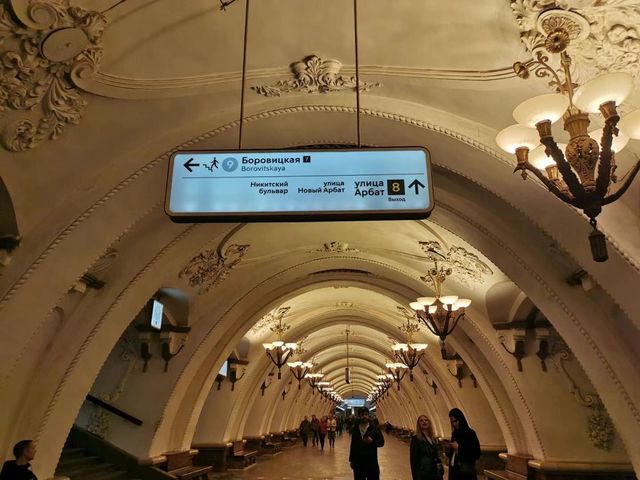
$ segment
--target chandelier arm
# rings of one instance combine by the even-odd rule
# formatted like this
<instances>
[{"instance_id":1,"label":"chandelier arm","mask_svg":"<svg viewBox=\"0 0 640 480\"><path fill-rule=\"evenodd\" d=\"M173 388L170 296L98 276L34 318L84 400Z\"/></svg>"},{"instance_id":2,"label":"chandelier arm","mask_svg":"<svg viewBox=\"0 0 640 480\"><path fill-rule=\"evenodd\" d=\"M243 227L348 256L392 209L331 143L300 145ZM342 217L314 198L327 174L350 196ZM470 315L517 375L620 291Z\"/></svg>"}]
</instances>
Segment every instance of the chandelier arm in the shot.
<instances>
[{"instance_id":1,"label":"chandelier arm","mask_svg":"<svg viewBox=\"0 0 640 480\"><path fill-rule=\"evenodd\" d=\"M465 316L465 312L463 312L459 314L455 320L453 325L449 332L449 334L453 332L454 331L459 321Z\"/></svg>"},{"instance_id":2,"label":"chandelier arm","mask_svg":"<svg viewBox=\"0 0 640 480\"><path fill-rule=\"evenodd\" d=\"M579 205L576 200L572 197L563 192L550 180L538 169L528 162L515 168L514 173L519 170L525 169L535 175L549 190L549 191L555 195L563 201L572 205L579 208Z\"/></svg>"},{"instance_id":3,"label":"chandelier arm","mask_svg":"<svg viewBox=\"0 0 640 480\"><path fill-rule=\"evenodd\" d=\"M426 314L426 319L421 316L419 317L431 333L432 333L437 336L439 336L439 333L436 328L435 330L431 323L429 322L433 322L433 320L430 314ZM435 323L432 324L435 325Z\"/></svg>"},{"instance_id":4,"label":"chandelier arm","mask_svg":"<svg viewBox=\"0 0 640 480\"><path fill-rule=\"evenodd\" d=\"M565 158L563 153L553 138L549 136L541 138L541 142L548 150L552 158L554 159L561 174L570 191L573 195L576 202L583 204L585 200L586 193L579 180L573 171L571 166ZM577 205L574 202L573 205Z\"/></svg>"},{"instance_id":5,"label":"chandelier arm","mask_svg":"<svg viewBox=\"0 0 640 480\"><path fill-rule=\"evenodd\" d=\"M606 205L615 201L623 195L629 187L640 170L640 161L638 161L626 175L626 179L622 186L614 193L604 198L601 205Z\"/></svg>"},{"instance_id":6,"label":"chandelier arm","mask_svg":"<svg viewBox=\"0 0 640 480\"><path fill-rule=\"evenodd\" d=\"M603 198L606 194L610 185L611 175L611 169L613 154L612 147L613 135L617 132L616 125L618 120L615 115L614 117L607 119L604 126L600 143L600 152L598 170L598 175L596 181L596 193L599 198Z\"/></svg>"}]
</instances>

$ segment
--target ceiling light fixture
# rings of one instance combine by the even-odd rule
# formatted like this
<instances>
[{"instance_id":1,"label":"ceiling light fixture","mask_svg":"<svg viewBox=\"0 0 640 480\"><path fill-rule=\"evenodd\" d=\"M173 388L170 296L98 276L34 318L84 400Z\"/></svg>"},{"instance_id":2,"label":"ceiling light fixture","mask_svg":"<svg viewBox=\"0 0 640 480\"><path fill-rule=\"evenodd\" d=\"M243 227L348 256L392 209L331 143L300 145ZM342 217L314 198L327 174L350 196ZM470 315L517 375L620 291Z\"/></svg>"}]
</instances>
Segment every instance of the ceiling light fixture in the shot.
<instances>
[{"instance_id":1,"label":"ceiling light fixture","mask_svg":"<svg viewBox=\"0 0 640 480\"><path fill-rule=\"evenodd\" d=\"M298 345L293 342L289 343L285 343L282 338L284 333L290 329L290 326L283 324L283 320L284 312L278 315L278 324L270 327L270 330L278 335L278 340L271 343L262 343L267 355L278 369L278 379L281 379L281 369L287 362L290 357L296 350Z\"/></svg>"},{"instance_id":2,"label":"ceiling light fixture","mask_svg":"<svg viewBox=\"0 0 640 480\"><path fill-rule=\"evenodd\" d=\"M434 267L428 270L427 275L433 285L435 297L419 297L416 302L410 303L410 306L416 313L417 318L425 324L430 331L440 339L441 351L444 359L446 355L445 348L445 343L446 337L452 333L461 319L465 316L466 308L470 306L472 300L461 298L455 295L442 296L442 286L447 277L453 272L450 268L438 267L437 259L434 259Z\"/></svg>"},{"instance_id":3,"label":"ceiling light fixture","mask_svg":"<svg viewBox=\"0 0 640 480\"><path fill-rule=\"evenodd\" d=\"M310 371L313 367L313 363L309 362L295 361L297 362L289 362L287 365L289 366L292 373L298 382L298 389L301 389L301 381L308 375Z\"/></svg>"},{"instance_id":4,"label":"ceiling light fixture","mask_svg":"<svg viewBox=\"0 0 640 480\"><path fill-rule=\"evenodd\" d=\"M596 217L601 213L602 207L617 200L625 193L640 169L640 160L623 177L623 184L613 192L612 187L618 180L615 154L625 146L629 138L640 139L640 110L636 110L620 120L617 109L633 89L633 80L630 74L618 72L601 75L578 87L574 82L571 73L572 60L566 49L575 32L565 29L566 22L539 21L540 29L546 36L544 47L550 54L559 54L560 67L558 71L549 64L549 58L539 49L534 60L514 63L514 71L520 78L527 79L533 74L539 78L548 78L556 93L536 96L521 103L512 113L517 123L504 129L496 137L497 144L506 151L516 155L517 161L516 171L520 171L524 180L530 171L560 200L582 210L590 220L592 231L589 237L593 260L597 262L607 261L608 255L605 237L597 228ZM557 144L550 126L561 118L570 138L568 145ZM605 127L589 133L590 115L600 112ZM543 145L546 158L532 155L539 144ZM576 13L562 10L562 16L571 15L578 17L574 25L579 25L581 17ZM545 18L554 16L554 9L541 13Z\"/></svg>"},{"instance_id":5,"label":"ceiling light fixture","mask_svg":"<svg viewBox=\"0 0 640 480\"><path fill-rule=\"evenodd\" d=\"M413 343L412 340L414 334L418 332L420 328L417 323L412 323L410 318L407 316L407 323L398 327L401 332L405 333L406 337L406 343L396 343L392 348L396 359L406 365L409 370L410 381L413 382L413 370L419 363L423 356L428 345L421 343Z\"/></svg>"}]
</instances>

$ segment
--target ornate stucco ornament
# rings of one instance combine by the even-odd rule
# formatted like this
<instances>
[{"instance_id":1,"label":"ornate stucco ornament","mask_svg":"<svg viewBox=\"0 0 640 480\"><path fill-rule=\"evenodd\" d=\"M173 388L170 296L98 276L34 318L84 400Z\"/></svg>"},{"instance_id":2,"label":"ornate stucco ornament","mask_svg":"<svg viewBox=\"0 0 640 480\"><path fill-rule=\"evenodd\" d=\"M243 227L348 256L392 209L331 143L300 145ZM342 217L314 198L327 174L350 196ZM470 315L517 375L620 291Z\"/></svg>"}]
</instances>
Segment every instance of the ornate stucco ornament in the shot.
<instances>
[{"instance_id":1,"label":"ornate stucco ornament","mask_svg":"<svg viewBox=\"0 0 640 480\"><path fill-rule=\"evenodd\" d=\"M319 252L324 253L356 253L360 251L355 248L351 248L348 243L336 241L324 243L322 247L311 251L309 253Z\"/></svg>"},{"instance_id":2,"label":"ornate stucco ornament","mask_svg":"<svg viewBox=\"0 0 640 480\"><path fill-rule=\"evenodd\" d=\"M270 329L282 318L287 315L291 308L292 307L281 307L273 311L266 314L250 329L250 333L254 335Z\"/></svg>"},{"instance_id":3,"label":"ornate stucco ornament","mask_svg":"<svg viewBox=\"0 0 640 480\"><path fill-rule=\"evenodd\" d=\"M289 80L282 80L272 85L255 86L251 87L256 93L268 97L275 97L280 96L284 93L325 93L346 90L356 90L356 77L339 75L342 65L340 61L333 59L323 59L315 55L310 55L299 61L292 63L290 67L294 78ZM360 91L367 91L375 87L380 87L381 83L369 83L360 81Z\"/></svg>"},{"instance_id":4,"label":"ornate stucco ornament","mask_svg":"<svg viewBox=\"0 0 640 480\"><path fill-rule=\"evenodd\" d=\"M511 0L511 7L519 27L522 42L531 53L546 47L547 38L541 31L550 31L560 27L568 32L571 37L567 50L574 61L575 80L583 81L603 73L624 71L634 76L637 82L640 78L640 70L637 66L640 61L640 4L635 0L618 0L614 2L604 2L600 0Z\"/></svg>"},{"instance_id":5,"label":"ornate stucco ornament","mask_svg":"<svg viewBox=\"0 0 640 480\"><path fill-rule=\"evenodd\" d=\"M227 278L230 273L240 262L250 246L250 245L231 244L225 251L223 255L219 253L217 248L206 250L192 258L179 274L179 278L188 277L190 287L199 287L198 294L202 294L206 293L214 286L219 284Z\"/></svg>"},{"instance_id":6,"label":"ornate stucco ornament","mask_svg":"<svg viewBox=\"0 0 640 480\"><path fill-rule=\"evenodd\" d=\"M428 241L424 242L419 242L420 247L430 260L435 260L442 266L451 270L455 277L468 287L472 283L482 284L485 280L485 276L493 275L493 270L476 255L468 251L464 247L451 246L447 252L438 241ZM432 283L431 277L427 275L420 278L427 283Z\"/></svg>"},{"instance_id":7,"label":"ornate stucco ornament","mask_svg":"<svg viewBox=\"0 0 640 480\"><path fill-rule=\"evenodd\" d=\"M80 121L86 102L75 87L74 78L87 78L95 72L102 57L101 41L106 19L101 13L71 6L68 0L11 0L0 3L0 114L4 117L0 124L2 145L11 151L23 151L33 148L46 139L57 139L68 124L76 124Z\"/></svg>"}]
</instances>

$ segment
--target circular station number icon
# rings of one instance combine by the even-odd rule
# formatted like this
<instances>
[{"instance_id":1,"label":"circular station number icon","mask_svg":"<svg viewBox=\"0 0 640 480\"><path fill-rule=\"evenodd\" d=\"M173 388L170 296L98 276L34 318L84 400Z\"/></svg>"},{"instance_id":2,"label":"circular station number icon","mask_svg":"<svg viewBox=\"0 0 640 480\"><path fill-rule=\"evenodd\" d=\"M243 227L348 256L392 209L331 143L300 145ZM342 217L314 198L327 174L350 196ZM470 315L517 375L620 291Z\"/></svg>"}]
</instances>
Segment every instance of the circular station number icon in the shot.
<instances>
[{"instance_id":1,"label":"circular station number icon","mask_svg":"<svg viewBox=\"0 0 640 480\"><path fill-rule=\"evenodd\" d=\"M227 172L232 172L236 170L238 166L238 160L232 157L227 157L229 158L224 159L222 163L222 168Z\"/></svg>"}]
</instances>

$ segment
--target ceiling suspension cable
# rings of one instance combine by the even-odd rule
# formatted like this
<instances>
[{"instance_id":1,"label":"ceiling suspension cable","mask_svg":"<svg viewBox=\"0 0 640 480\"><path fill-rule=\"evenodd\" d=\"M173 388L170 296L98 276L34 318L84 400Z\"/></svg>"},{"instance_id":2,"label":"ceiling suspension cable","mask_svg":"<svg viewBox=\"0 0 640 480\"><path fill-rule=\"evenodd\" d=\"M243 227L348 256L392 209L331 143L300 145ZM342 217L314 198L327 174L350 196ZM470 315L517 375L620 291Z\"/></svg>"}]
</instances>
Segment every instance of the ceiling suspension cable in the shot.
<instances>
[{"instance_id":1,"label":"ceiling suspension cable","mask_svg":"<svg viewBox=\"0 0 640 480\"><path fill-rule=\"evenodd\" d=\"M242 140L244 117L244 97L245 93L246 71L247 48L248 38L248 32L249 10L250 0L246 0L245 9L243 48L242 74L241 85L240 112L240 119L238 139L238 150L242 150Z\"/></svg>"},{"instance_id":2,"label":"ceiling suspension cable","mask_svg":"<svg viewBox=\"0 0 640 480\"><path fill-rule=\"evenodd\" d=\"M357 145L359 149L361 146L361 136L360 113L360 92L359 69L359 59L358 36L358 15L357 0L353 0L354 22L354 36L355 58L356 93L356 118L357 140Z\"/></svg>"}]
</instances>

